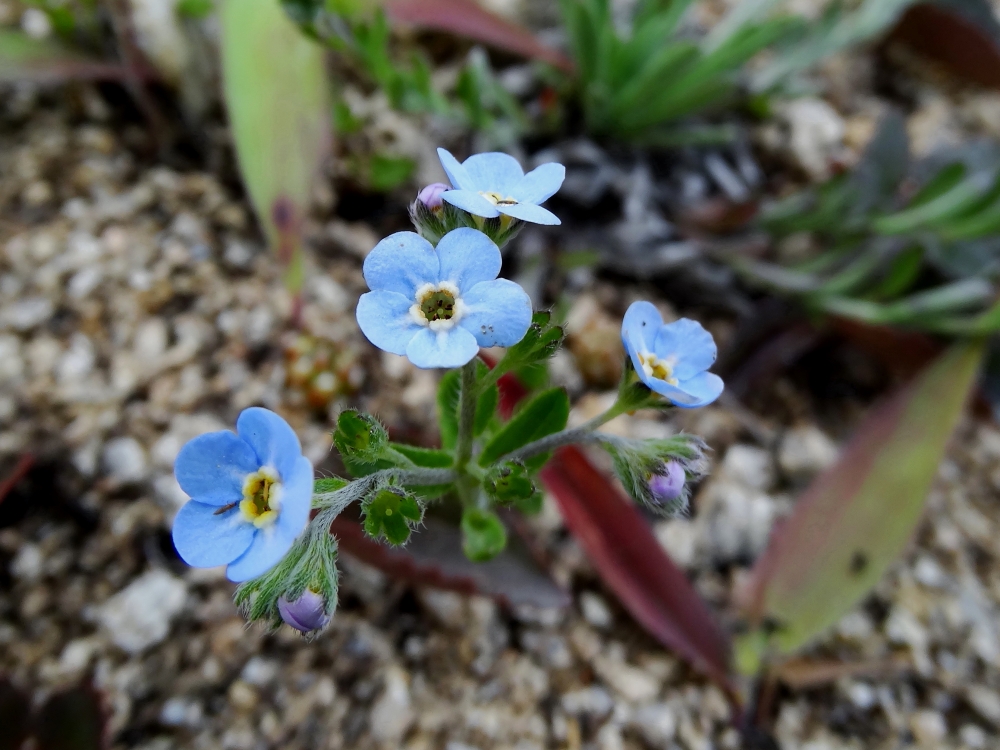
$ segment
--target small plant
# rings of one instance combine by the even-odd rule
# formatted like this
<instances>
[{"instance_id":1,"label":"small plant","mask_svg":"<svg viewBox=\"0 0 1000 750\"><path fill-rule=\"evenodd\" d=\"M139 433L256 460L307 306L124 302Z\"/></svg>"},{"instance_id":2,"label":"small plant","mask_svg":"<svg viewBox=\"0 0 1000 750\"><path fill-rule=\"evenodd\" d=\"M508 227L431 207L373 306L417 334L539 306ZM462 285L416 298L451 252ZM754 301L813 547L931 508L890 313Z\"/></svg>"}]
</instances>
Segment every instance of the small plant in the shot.
<instances>
[{"instance_id":1,"label":"small plant","mask_svg":"<svg viewBox=\"0 0 1000 750\"><path fill-rule=\"evenodd\" d=\"M625 316L621 333L629 353L616 402L604 413L579 426L567 428L570 404L562 388L540 388L506 423L499 415L498 380L507 374L542 365L562 344L563 332L545 311L533 312L529 297L516 283L498 277L502 265L500 247L526 222L556 224L559 219L539 206L559 189L565 174L561 164L545 164L525 175L515 159L503 153L477 154L461 163L443 149L439 155L453 185L427 186L410 209L417 232L399 232L382 239L366 258L363 273L370 290L359 301L356 318L363 333L379 349L407 357L416 367L446 369L438 391L440 449L429 449L393 442L375 416L347 409L338 416L332 440L354 479L316 478L291 427L277 414L254 406L240 414L236 433L225 431L200 435L182 448L174 468L179 484L191 498L174 520L173 539L181 558L195 566L227 565L228 578L241 584L235 598L249 618L277 628L283 621L303 633L321 630L333 615L337 599L336 541L330 534L331 523L348 505L359 503L367 536L401 546L421 524L428 506L448 496L461 504L462 550L471 561L487 561L504 551L508 534L496 510L509 505L530 513L539 510L538 474L556 449L573 444L599 445L611 454L618 475L635 500L658 514L673 515L686 509L689 483L705 473L704 442L684 433L665 440L631 440L598 430L617 415L643 408L698 407L712 402L722 393L723 381L706 370L715 362L716 347L711 335L693 320L664 323L651 303L635 302ZM478 357L481 347L506 347L506 354L491 367Z\"/></svg>"},{"instance_id":2,"label":"small plant","mask_svg":"<svg viewBox=\"0 0 1000 750\"><path fill-rule=\"evenodd\" d=\"M666 127L680 119L731 103L739 91L741 66L754 55L797 30L802 20L788 16L743 21L700 40L683 31L682 20L693 0L642 0L636 4L631 21L631 34L624 35L615 27L610 0L559 0L577 71L577 83L589 132L651 143L672 139Z\"/></svg>"},{"instance_id":3,"label":"small plant","mask_svg":"<svg viewBox=\"0 0 1000 750\"><path fill-rule=\"evenodd\" d=\"M431 62L416 50L406 57L393 50L391 31L384 10L359 0L281 0L286 12L307 34L333 49L366 83L384 91L393 109L413 114L440 116L454 121L463 127L494 135L494 140L508 141L524 128L525 116L518 102L497 81L482 50L473 50L461 71L450 95L440 92L434 83ZM338 121L347 122L353 118L346 101L340 99Z\"/></svg>"},{"instance_id":4,"label":"small plant","mask_svg":"<svg viewBox=\"0 0 1000 750\"><path fill-rule=\"evenodd\" d=\"M857 168L818 187L797 193L765 209L759 222L779 245L804 247L797 259L776 263L726 256L750 282L799 299L809 311L852 318L866 323L900 325L935 333L976 336L1000 329L1000 307L995 306L1000 276L1000 152L994 143L982 142L941 153L912 164L903 118L893 114L886 119Z\"/></svg>"}]
</instances>

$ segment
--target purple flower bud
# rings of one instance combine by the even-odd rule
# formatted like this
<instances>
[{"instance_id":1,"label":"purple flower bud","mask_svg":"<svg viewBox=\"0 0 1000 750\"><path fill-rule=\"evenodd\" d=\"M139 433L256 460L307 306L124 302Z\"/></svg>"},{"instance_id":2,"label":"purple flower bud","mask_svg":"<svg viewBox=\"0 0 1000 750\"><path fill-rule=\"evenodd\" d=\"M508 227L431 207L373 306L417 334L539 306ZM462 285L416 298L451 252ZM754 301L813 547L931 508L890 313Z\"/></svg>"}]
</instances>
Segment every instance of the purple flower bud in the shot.
<instances>
[{"instance_id":1,"label":"purple flower bud","mask_svg":"<svg viewBox=\"0 0 1000 750\"><path fill-rule=\"evenodd\" d=\"M321 595L307 588L298 599L290 603L283 597L279 598L278 603L279 612L285 623L298 630L305 633L321 629L327 625L331 618L326 612L326 602Z\"/></svg>"},{"instance_id":2,"label":"purple flower bud","mask_svg":"<svg viewBox=\"0 0 1000 750\"><path fill-rule=\"evenodd\" d=\"M433 211L440 208L443 204L442 195L443 193L452 189L450 185L439 183L433 183L420 190L417 196L417 200L424 204L427 208Z\"/></svg>"},{"instance_id":3,"label":"purple flower bud","mask_svg":"<svg viewBox=\"0 0 1000 750\"><path fill-rule=\"evenodd\" d=\"M649 487L656 501L660 503L666 503L677 499L683 491L686 479L685 471L678 461L671 460L665 464L660 473L654 474L649 481Z\"/></svg>"}]
</instances>

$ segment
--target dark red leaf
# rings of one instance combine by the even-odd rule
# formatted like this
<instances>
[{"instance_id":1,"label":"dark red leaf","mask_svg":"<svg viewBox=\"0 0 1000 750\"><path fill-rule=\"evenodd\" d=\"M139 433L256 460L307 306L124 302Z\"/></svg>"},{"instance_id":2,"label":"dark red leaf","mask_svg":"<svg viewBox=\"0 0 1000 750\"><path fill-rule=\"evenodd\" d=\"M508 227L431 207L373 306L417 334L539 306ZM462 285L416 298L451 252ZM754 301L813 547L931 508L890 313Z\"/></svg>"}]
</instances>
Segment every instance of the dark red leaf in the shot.
<instances>
[{"instance_id":1,"label":"dark red leaf","mask_svg":"<svg viewBox=\"0 0 1000 750\"><path fill-rule=\"evenodd\" d=\"M923 3L910 8L901 19L891 36L943 65L956 75L984 86L1000 88L1000 30L989 3L976 0L948 0L947 2Z\"/></svg>"},{"instance_id":2,"label":"dark red leaf","mask_svg":"<svg viewBox=\"0 0 1000 750\"><path fill-rule=\"evenodd\" d=\"M728 675L729 651L727 640L709 611L684 574L663 551L637 507L596 469L578 448L562 448L541 473L541 478L558 503L565 522L587 553L602 579L640 624L659 641L718 683L736 704L738 699Z\"/></svg>"},{"instance_id":3,"label":"dark red leaf","mask_svg":"<svg viewBox=\"0 0 1000 750\"><path fill-rule=\"evenodd\" d=\"M573 63L562 53L543 44L527 29L492 13L470 0L385 0L385 11L392 21L431 30L442 31L465 37L519 55L549 63L569 73L573 70Z\"/></svg>"},{"instance_id":4,"label":"dark red leaf","mask_svg":"<svg viewBox=\"0 0 1000 750\"><path fill-rule=\"evenodd\" d=\"M463 555L461 533L458 528L435 518L427 518L421 528L412 534L406 547L396 548L371 540L356 521L340 516L333 523L330 530L338 539L341 550L395 578L415 585L446 589L465 594L479 594L492 597L509 605L531 605L541 607L559 607L568 605L569 596L538 568L515 536L510 537L507 550L488 562L472 563Z\"/></svg>"}]
</instances>

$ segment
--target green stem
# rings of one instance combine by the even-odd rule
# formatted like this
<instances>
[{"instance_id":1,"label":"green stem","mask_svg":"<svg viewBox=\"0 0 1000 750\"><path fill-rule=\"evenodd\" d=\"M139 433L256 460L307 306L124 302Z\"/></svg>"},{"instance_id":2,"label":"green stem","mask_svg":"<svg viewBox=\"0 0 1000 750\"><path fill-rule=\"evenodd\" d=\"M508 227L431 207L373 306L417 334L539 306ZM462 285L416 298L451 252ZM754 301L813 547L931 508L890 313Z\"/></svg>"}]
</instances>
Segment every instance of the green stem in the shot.
<instances>
[{"instance_id":1,"label":"green stem","mask_svg":"<svg viewBox=\"0 0 1000 750\"><path fill-rule=\"evenodd\" d=\"M473 430L477 402L476 379L477 358L474 358L461 369L461 383L459 419L455 468L459 473L464 473L467 464L472 454Z\"/></svg>"},{"instance_id":2,"label":"green stem","mask_svg":"<svg viewBox=\"0 0 1000 750\"><path fill-rule=\"evenodd\" d=\"M600 442L613 442L619 439L616 436L595 432L597 428L628 410L627 405L623 405L619 400L606 411L577 427L568 429L549 435L527 444L499 458L496 463L502 463L508 461L522 461L527 459L567 445L574 444Z\"/></svg>"}]
</instances>

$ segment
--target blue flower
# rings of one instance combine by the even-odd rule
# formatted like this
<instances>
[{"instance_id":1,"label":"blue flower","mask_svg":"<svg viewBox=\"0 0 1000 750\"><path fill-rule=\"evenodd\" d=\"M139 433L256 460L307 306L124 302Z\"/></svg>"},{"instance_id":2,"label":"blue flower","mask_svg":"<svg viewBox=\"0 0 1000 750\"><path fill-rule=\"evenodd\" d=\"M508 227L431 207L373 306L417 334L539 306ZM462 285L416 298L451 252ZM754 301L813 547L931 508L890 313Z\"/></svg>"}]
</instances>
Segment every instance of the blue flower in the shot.
<instances>
[{"instance_id":1,"label":"blue flower","mask_svg":"<svg viewBox=\"0 0 1000 750\"><path fill-rule=\"evenodd\" d=\"M228 566L227 575L231 581L240 582L262 575L280 561L306 526L310 514L313 485L313 466L302 454L298 438L284 419L268 410L254 406L243 411L237 421L237 432L221 431L200 435L183 446L175 462L175 475L180 486L192 499L179 510L174 522L172 534L175 547L183 560L194 567Z\"/></svg>"},{"instance_id":2,"label":"blue flower","mask_svg":"<svg viewBox=\"0 0 1000 750\"><path fill-rule=\"evenodd\" d=\"M695 321L686 318L665 325L660 314L651 302L639 301L631 305L624 316L622 328L623 343L642 382L653 391L662 395L678 407L691 408L703 406L716 400L723 391L723 380L706 370L716 361L717 349L711 334Z\"/></svg>"},{"instance_id":3,"label":"blue flower","mask_svg":"<svg viewBox=\"0 0 1000 750\"><path fill-rule=\"evenodd\" d=\"M438 154L443 167L455 189L443 193L443 199L458 208L480 217L493 218L502 215L537 224L556 225L562 223L556 216L539 205L558 191L565 177L565 167L557 163L546 163L525 175L518 161L507 154L495 152L472 155L462 164L447 150L439 147Z\"/></svg>"},{"instance_id":4,"label":"blue flower","mask_svg":"<svg viewBox=\"0 0 1000 750\"><path fill-rule=\"evenodd\" d=\"M414 365L423 368L448 368L462 366L476 356L480 347L509 347L522 339L531 323L532 309L530 299L520 286L508 280L496 278L501 268L501 256L498 247L480 231L469 228L458 228L445 235L435 247L414 232L400 232L383 239L364 260L363 273L371 291L361 296L356 313L360 329L374 345L388 352L407 356Z\"/></svg>"}]
</instances>

